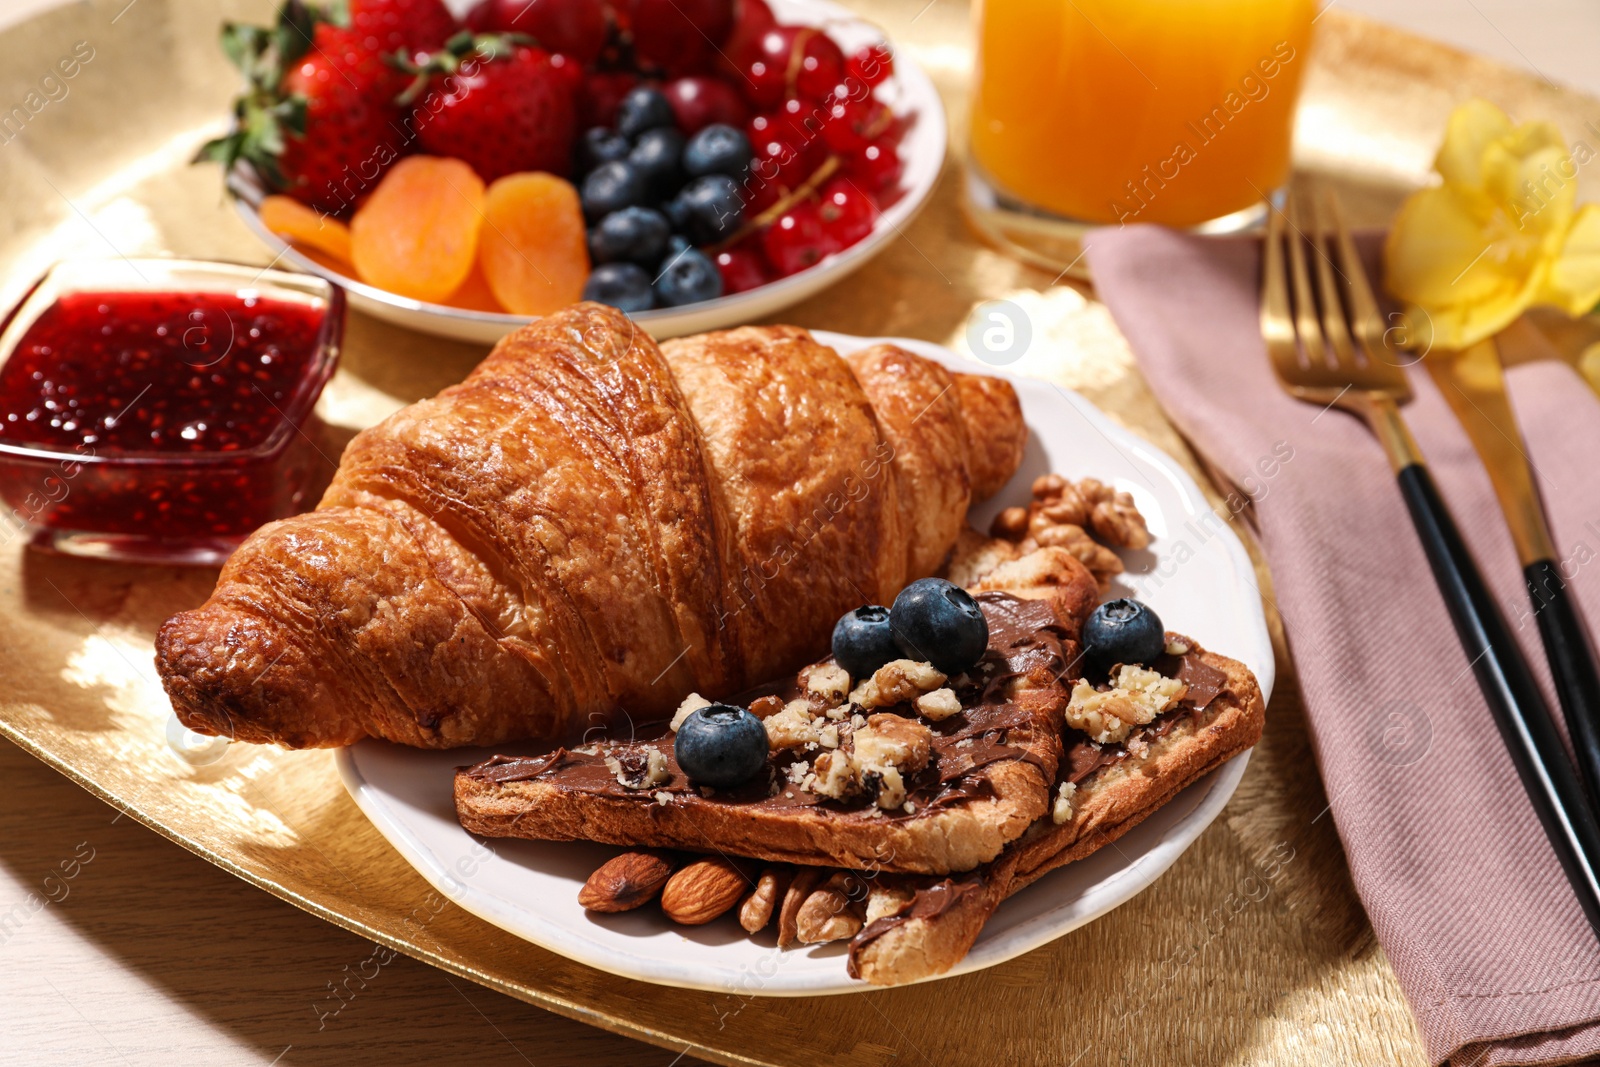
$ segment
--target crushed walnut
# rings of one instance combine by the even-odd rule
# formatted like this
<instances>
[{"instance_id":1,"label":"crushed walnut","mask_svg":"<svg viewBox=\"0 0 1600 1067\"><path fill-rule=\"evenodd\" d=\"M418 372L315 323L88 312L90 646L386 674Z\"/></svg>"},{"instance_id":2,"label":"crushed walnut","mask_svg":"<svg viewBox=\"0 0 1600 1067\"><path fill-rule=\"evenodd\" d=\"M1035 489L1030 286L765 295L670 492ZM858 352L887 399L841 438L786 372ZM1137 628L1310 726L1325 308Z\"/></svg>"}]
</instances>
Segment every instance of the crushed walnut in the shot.
<instances>
[{"instance_id":1,"label":"crushed walnut","mask_svg":"<svg viewBox=\"0 0 1600 1067\"><path fill-rule=\"evenodd\" d=\"M926 767L932 755L932 734L927 726L918 721L891 714L877 714L841 739L840 747L817 756L803 786L807 791L836 800L847 800L864 795L883 810L902 808L908 803L905 779Z\"/></svg>"},{"instance_id":2,"label":"crushed walnut","mask_svg":"<svg viewBox=\"0 0 1600 1067\"><path fill-rule=\"evenodd\" d=\"M1072 782L1063 782L1058 786L1057 795L1052 806L1051 813L1052 823L1060 825L1070 820L1073 814L1073 799L1078 787Z\"/></svg>"},{"instance_id":3,"label":"crushed walnut","mask_svg":"<svg viewBox=\"0 0 1600 1067\"><path fill-rule=\"evenodd\" d=\"M820 741L821 722L815 717L808 702L797 698L787 703L781 711L762 720L767 733L770 750L777 751L788 749L801 750Z\"/></svg>"},{"instance_id":4,"label":"crushed walnut","mask_svg":"<svg viewBox=\"0 0 1600 1067\"><path fill-rule=\"evenodd\" d=\"M1069 725L1084 732L1097 743L1119 743L1126 739L1133 727L1148 724L1158 715L1175 705L1183 696L1187 688L1183 683L1138 666L1122 665L1107 691L1099 691L1081 678L1074 687L1064 716Z\"/></svg>"},{"instance_id":5,"label":"crushed walnut","mask_svg":"<svg viewBox=\"0 0 1600 1067\"><path fill-rule=\"evenodd\" d=\"M669 729L673 732L677 732L692 713L700 708L709 706L713 703L697 693L691 693L682 702L672 718Z\"/></svg>"},{"instance_id":6,"label":"crushed walnut","mask_svg":"<svg viewBox=\"0 0 1600 1067\"><path fill-rule=\"evenodd\" d=\"M907 659L898 659L888 663L878 669L871 678L858 685L849 695L849 703L868 709L910 702L925 693L931 692L944 686L948 677L928 663Z\"/></svg>"},{"instance_id":7,"label":"crushed walnut","mask_svg":"<svg viewBox=\"0 0 1600 1067\"><path fill-rule=\"evenodd\" d=\"M634 790L650 789L667 783L671 777L665 756L661 750L653 746L635 746L615 749L603 761L622 787Z\"/></svg>"}]
</instances>

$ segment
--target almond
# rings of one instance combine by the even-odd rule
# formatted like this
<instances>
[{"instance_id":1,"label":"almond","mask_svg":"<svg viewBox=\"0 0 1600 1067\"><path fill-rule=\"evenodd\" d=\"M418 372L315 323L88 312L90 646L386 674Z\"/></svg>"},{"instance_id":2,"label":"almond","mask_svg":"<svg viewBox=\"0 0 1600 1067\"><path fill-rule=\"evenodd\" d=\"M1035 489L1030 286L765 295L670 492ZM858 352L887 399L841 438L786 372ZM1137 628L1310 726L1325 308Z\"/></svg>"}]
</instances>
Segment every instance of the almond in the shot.
<instances>
[{"instance_id":1,"label":"almond","mask_svg":"<svg viewBox=\"0 0 1600 1067\"><path fill-rule=\"evenodd\" d=\"M746 875L730 861L719 856L702 858L687 864L668 879L662 891L661 906L668 918L682 925L698 925L710 922L733 908L750 885Z\"/></svg>"},{"instance_id":2,"label":"almond","mask_svg":"<svg viewBox=\"0 0 1600 1067\"><path fill-rule=\"evenodd\" d=\"M578 900L583 907L593 912L612 913L635 909L652 899L662 888L672 874L674 864L666 853L641 849L624 852L612 858L593 873L579 892Z\"/></svg>"}]
</instances>

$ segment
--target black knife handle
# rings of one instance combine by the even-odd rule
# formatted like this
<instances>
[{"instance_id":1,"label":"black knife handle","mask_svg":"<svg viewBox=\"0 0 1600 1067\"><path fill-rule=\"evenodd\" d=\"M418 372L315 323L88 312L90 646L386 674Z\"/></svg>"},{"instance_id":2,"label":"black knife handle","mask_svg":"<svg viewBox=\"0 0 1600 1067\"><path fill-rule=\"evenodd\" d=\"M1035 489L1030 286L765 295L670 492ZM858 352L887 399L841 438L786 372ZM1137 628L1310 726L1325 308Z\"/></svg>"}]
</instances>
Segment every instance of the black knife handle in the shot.
<instances>
[{"instance_id":1,"label":"black knife handle","mask_svg":"<svg viewBox=\"0 0 1600 1067\"><path fill-rule=\"evenodd\" d=\"M1573 603L1557 564L1546 558L1529 564L1523 571L1558 696L1580 772L1587 788L1593 810L1600 810L1600 676L1587 630Z\"/></svg>"},{"instance_id":2,"label":"black knife handle","mask_svg":"<svg viewBox=\"0 0 1600 1067\"><path fill-rule=\"evenodd\" d=\"M1588 808L1587 798L1528 665L1500 613L1425 465L1416 462L1398 471L1397 480L1462 645L1524 787L1594 931L1600 937L1600 827Z\"/></svg>"}]
</instances>

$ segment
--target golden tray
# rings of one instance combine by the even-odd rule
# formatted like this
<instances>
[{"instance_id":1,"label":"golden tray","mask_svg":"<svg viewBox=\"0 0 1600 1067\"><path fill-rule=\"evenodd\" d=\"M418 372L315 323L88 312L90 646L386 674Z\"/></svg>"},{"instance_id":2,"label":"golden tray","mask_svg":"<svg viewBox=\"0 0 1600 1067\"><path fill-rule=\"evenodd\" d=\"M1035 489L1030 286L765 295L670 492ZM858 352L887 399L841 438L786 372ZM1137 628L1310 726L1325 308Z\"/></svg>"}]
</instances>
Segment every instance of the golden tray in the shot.
<instances>
[{"instance_id":1,"label":"golden tray","mask_svg":"<svg viewBox=\"0 0 1600 1067\"><path fill-rule=\"evenodd\" d=\"M1353 891L1313 764L1292 669L1277 633L1279 684L1265 736L1229 809L1159 883L1108 918L1008 964L962 978L859 996L777 1000L650 987L595 971L508 936L439 897L366 822L340 785L329 754L231 745L212 763L181 760L167 739L170 711L152 667L152 634L166 616L204 600L215 572L92 562L31 552L10 523L0 530L0 733L105 801L231 873L363 937L562 1015L715 1062L749 1064L1014 1064L1354 1062L1426 1063L1414 1024ZM26 108L0 135L0 297L8 307L49 262L70 256L163 253L264 263L269 258L225 204L218 167L187 165L198 143L221 128L236 78L215 44L221 19L267 20L271 0L88 0L52 10L0 33L0 101ZM972 308L1006 296L1029 312L1036 341L1019 367L1077 389L1201 473L1145 388L1106 310L1076 288L982 247L958 210L964 104L971 57L965 4L865 0L857 4L933 75L952 114L956 143L934 203L890 249L851 281L785 313L785 321L863 335L908 335L957 345ZM1522 118L1552 118L1570 138L1590 138L1600 102L1331 9L1321 16L1296 136L1296 165L1334 180L1360 220L1382 223L1406 190L1424 181L1448 110L1470 93L1488 97ZM348 433L462 378L485 350L408 333L353 315L342 366L323 402L329 419ZM79 73L47 98L38 82L78 48ZM1600 195L1586 171L1581 196Z\"/></svg>"}]
</instances>

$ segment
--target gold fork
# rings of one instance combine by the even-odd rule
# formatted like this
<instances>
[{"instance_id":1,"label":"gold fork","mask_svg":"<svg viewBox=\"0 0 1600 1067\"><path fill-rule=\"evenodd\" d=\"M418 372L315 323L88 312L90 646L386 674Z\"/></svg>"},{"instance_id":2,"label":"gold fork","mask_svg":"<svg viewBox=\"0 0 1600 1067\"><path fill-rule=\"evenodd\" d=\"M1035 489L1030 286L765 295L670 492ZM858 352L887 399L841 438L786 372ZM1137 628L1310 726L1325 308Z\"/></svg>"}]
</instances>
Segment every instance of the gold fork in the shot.
<instances>
[{"instance_id":1,"label":"gold fork","mask_svg":"<svg viewBox=\"0 0 1600 1067\"><path fill-rule=\"evenodd\" d=\"M1592 926L1600 936L1600 830L1544 700L1523 657L1440 495L1399 410L1412 394L1405 370L1385 344L1383 320L1336 200L1331 194L1311 204L1309 234L1302 226L1300 197L1291 192L1286 211L1271 211L1262 267L1261 329L1274 370L1285 389L1295 398L1327 408L1335 405L1364 419L1383 445L1464 650L1524 786ZM1313 263L1317 287L1312 287L1307 258Z\"/></svg>"}]
</instances>

